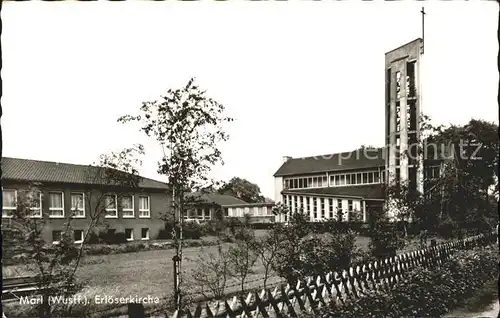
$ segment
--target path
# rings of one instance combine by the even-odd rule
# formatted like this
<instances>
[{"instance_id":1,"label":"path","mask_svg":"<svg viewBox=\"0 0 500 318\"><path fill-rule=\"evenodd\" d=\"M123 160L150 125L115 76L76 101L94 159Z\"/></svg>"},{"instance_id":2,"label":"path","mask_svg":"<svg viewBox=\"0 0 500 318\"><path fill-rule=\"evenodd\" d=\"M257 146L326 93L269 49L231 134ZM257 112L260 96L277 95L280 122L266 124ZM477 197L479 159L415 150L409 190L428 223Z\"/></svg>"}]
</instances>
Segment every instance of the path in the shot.
<instances>
[{"instance_id":1,"label":"path","mask_svg":"<svg viewBox=\"0 0 500 318\"><path fill-rule=\"evenodd\" d=\"M462 310L458 310L454 311L449 314L444 316L444 318L452 318L456 317L467 318L495 318L499 317L500 308L500 304L498 300L497 300L491 304L486 308L484 308L484 311L476 312L467 312Z\"/></svg>"}]
</instances>

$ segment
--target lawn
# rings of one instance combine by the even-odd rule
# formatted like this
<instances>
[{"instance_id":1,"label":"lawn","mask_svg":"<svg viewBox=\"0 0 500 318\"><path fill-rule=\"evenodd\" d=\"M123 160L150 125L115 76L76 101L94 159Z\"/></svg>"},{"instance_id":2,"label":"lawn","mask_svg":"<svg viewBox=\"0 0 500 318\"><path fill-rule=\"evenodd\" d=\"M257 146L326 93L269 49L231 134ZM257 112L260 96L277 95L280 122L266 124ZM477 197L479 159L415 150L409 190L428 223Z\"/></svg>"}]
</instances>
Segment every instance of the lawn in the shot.
<instances>
[{"instance_id":1,"label":"lawn","mask_svg":"<svg viewBox=\"0 0 500 318\"><path fill-rule=\"evenodd\" d=\"M95 295L103 295L115 297L156 297L163 299L171 297L173 292L173 271L172 258L175 254L175 249L154 250L130 253L91 256L87 256L83 261L77 272L78 277L86 286L82 293L92 300ZM183 269L185 273L185 289L196 295L198 288L190 279L190 271L196 267L198 257L217 250L217 246L202 247L184 248L184 254ZM261 264L257 264L254 269L254 273L248 277L246 288L261 288L264 270ZM27 275L21 265L2 267L4 277ZM366 250L370 239L366 237L357 237L355 245ZM240 288L235 280L230 280L226 292L234 292ZM269 279L268 284L279 283L282 279L276 276ZM257 235L262 235L260 230Z\"/></svg>"}]
</instances>

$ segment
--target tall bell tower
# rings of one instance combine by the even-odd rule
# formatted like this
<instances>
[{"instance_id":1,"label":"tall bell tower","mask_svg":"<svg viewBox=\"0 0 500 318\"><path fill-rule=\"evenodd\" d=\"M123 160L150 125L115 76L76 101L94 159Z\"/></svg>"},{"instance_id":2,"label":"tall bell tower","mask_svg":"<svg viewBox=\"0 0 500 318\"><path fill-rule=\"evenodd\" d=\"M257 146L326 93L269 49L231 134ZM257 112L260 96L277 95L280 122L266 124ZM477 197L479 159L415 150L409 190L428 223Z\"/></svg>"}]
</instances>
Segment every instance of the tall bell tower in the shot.
<instances>
[{"instance_id":1,"label":"tall bell tower","mask_svg":"<svg viewBox=\"0 0 500 318\"><path fill-rule=\"evenodd\" d=\"M423 53L423 38L418 38L385 54L385 75L386 85L385 116L386 156L386 170L388 174L386 180L391 184L408 183L411 188L423 191L422 176L422 169L423 165L418 155L418 147L421 106L421 69Z\"/></svg>"}]
</instances>

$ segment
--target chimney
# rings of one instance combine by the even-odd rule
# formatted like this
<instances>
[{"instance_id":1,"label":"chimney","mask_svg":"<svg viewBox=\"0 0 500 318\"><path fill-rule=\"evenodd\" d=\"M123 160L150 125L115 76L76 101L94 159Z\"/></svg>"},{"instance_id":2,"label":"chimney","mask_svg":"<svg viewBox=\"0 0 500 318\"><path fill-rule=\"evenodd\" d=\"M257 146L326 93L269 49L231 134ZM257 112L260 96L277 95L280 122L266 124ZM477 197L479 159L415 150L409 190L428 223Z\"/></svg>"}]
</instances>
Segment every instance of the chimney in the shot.
<instances>
[{"instance_id":1,"label":"chimney","mask_svg":"<svg viewBox=\"0 0 500 318\"><path fill-rule=\"evenodd\" d=\"M285 163L290 160L293 159L291 156L284 156L283 159L283 163Z\"/></svg>"}]
</instances>

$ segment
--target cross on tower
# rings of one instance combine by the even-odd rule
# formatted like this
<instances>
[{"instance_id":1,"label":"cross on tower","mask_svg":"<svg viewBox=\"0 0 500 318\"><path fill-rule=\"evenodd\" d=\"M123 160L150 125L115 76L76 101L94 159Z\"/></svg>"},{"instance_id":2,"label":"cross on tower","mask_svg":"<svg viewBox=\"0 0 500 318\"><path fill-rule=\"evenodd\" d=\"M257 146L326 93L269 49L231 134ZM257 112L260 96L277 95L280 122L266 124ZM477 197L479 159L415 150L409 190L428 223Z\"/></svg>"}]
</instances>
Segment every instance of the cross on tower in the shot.
<instances>
[{"instance_id":1,"label":"cross on tower","mask_svg":"<svg viewBox=\"0 0 500 318\"><path fill-rule=\"evenodd\" d=\"M422 43L423 41L422 46L422 55L424 51L424 34L425 36L424 29L425 31L424 27L425 15L426 14L424 10L424 7L421 8L423 9L419 12L422 14Z\"/></svg>"}]
</instances>

